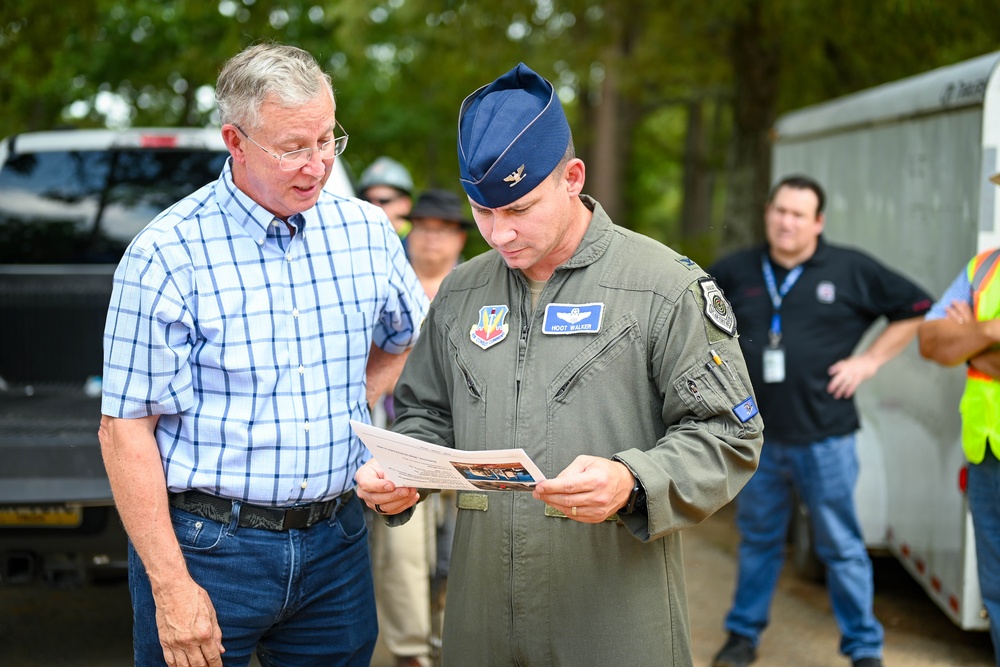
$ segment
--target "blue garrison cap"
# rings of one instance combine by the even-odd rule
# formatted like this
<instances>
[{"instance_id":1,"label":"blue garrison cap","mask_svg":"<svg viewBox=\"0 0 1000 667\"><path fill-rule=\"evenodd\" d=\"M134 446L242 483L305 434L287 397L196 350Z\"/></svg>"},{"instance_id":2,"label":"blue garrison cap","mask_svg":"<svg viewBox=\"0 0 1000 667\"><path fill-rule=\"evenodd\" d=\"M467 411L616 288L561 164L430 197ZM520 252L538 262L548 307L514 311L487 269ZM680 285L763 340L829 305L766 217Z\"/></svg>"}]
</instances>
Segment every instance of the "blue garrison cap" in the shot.
<instances>
[{"instance_id":1,"label":"blue garrison cap","mask_svg":"<svg viewBox=\"0 0 1000 667\"><path fill-rule=\"evenodd\" d=\"M461 106L459 118L458 152L461 183L470 198L484 207L495 208L505 206L527 194L548 177L563 157L571 139L570 129L561 104L551 83L520 62L517 67L468 96Z\"/></svg>"}]
</instances>

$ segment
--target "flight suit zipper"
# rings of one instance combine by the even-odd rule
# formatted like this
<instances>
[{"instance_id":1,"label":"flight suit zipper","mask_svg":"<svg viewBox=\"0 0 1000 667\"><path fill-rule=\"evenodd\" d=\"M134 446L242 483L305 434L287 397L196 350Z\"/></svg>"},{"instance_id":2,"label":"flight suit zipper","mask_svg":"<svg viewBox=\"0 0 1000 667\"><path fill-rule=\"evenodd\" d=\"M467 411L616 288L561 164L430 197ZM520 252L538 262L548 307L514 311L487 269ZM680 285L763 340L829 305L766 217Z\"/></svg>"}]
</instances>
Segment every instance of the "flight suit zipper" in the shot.
<instances>
[{"instance_id":1,"label":"flight suit zipper","mask_svg":"<svg viewBox=\"0 0 1000 667\"><path fill-rule=\"evenodd\" d=\"M687 388L692 394L695 399L700 402L704 402L704 399L698 389L697 384L694 380L689 379L687 383Z\"/></svg>"},{"instance_id":2,"label":"flight suit zipper","mask_svg":"<svg viewBox=\"0 0 1000 667\"><path fill-rule=\"evenodd\" d=\"M514 409L514 424L511 445L512 449L518 445L517 427L519 416L520 394L522 373L527 352L527 341L529 333L530 312L526 317L524 303L526 289L522 287L519 296L520 310L522 326L518 342L518 354L516 370L516 375ZM510 567L509 573L510 579L509 602L510 626L511 630L510 643L512 650L517 644L517 619L515 611L516 583L515 542L517 538L517 523L516 518L517 500L516 495L511 500L511 510L509 532L509 551L508 555Z\"/></svg>"}]
</instances>

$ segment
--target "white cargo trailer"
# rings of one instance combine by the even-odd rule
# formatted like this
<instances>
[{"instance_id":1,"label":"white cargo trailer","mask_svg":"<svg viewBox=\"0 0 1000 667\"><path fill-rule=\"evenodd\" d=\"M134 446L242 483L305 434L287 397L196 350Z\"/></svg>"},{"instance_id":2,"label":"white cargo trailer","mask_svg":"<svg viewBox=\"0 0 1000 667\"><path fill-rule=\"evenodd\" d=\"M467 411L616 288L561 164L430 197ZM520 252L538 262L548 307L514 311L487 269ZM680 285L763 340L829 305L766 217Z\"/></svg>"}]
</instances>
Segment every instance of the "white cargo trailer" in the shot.
<instances>
[{"instance_id":1,"label":"white cargo trailer","mask_svg":"<svg viewBox=\"0 0 1000 667\"><path fill-rule=\"evenodd\" d=\"M825 235L830 241L862 249L919 283L937 299L975 253L1000 245L1000 190L987 179L1000 170L1000 51L783 115L774 126L773 179L800 172L816 178L828 192ZM861 467L857 499L867 544L874 549L887 549L897 557L947 615L963 629L982 630L988 627L978 587L973 529L963 489L965 464L960 443L959 401L964 385L964 367L947 369L921 359L915 342L858 391L862 424L857 444ZM884 325L883 321L860 344L865 347Z\"/></svg>"}]
</instances>

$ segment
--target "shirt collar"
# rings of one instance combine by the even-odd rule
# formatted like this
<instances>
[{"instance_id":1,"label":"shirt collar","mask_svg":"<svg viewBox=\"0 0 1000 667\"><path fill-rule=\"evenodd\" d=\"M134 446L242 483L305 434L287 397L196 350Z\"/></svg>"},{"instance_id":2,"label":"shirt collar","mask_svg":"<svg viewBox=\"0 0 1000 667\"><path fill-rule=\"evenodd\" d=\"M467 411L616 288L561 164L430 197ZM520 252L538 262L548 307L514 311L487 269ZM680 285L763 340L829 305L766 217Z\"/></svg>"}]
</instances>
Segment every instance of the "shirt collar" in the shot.
<instances>
[{"instance_id":1,"label":"shirt collar","mask_svg":"<svg viewBox=\"0 0 1000 667\"><path fill-rule=\"evenodd\" d=\"M572 257L559 268L576 268L589 265L597 261L604 253L611 244L613 223L600 204L594 199L587 195L580 195L580 198L585 206L592 211L592 216L584 236Z\"/></svg>"},{"instance_id":2,"label":"shirt collar","mask_svg":"<svg viewBox=\"0 0 1000 667\"><path fill-rule=\"evenodd\" d=\"M233 180L231 167L232 156L226 162L216 186L216 195L219 206L229 216L237 222L258 245L263 245L266 239L268 226L276 219L274 215L259 204L236 186ZM300 233L305 229L305 216L299 213L290 217L289 221L295 225Z\"/></svg>"},{"instance_id":3,"label":"shirt collar","mask_svg":"<svg viewBox=\"0 0 1000 667\"><path fill-rule=\"evenodd\" d=\"M800 266L806 266L820 264L824 262L828 252L828 247L822 234L817 238L817 246L814 252L810 257L800 264ZM763 254L770 259L770 246L766 241L762 247ZM784 271L788 269L779 266L771 260L776 269L779 268Z\"/></svg>"}]
</instances>

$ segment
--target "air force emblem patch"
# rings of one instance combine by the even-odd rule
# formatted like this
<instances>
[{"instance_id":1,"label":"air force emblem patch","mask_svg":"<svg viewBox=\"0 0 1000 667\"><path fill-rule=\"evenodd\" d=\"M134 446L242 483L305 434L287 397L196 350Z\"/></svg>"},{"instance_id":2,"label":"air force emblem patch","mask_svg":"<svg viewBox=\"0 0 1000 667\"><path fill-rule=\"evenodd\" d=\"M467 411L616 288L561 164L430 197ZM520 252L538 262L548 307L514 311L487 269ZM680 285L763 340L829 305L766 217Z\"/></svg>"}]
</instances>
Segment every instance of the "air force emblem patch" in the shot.
<instances>
[{"instance_id":1,"label":"air force emblem patch","mask_svg":"<svg viewBox=\"0 0 1000 667\"><path fill-rule=\"evenodd\" d=\"M509 324L504 321L510 309L505 305L497 305L493 306L485 306L480 309L478 322L470 329L470 338L473 343L485 350L505 339L509 331Z\"/></svg>"},{"instance_id":2,"label":"air force emblem patch","mask_svg":"<svg viewBox=\"0 0 1000 667\"><path fill-rule=\"evenodd\" d=\"M698 281L705 301L704 311L707 318L713 325L730 336L735 336L737 332L736 319L731 306L725 298L721 290L712 278L703 278Z\"/></svg>"},{"instance_id":3,"label":"air force emblem patch","mask_svg":"<svg viewBox=\"0 0 1000 667\"><path fill-rule=\"evenodd\" d=\"M604 303L574 304L563 304L551 303L546 306L543 324L543 333L553 335L582 334L594 334L600 331L604 308Z\"/></svg>"}]
</instances>

